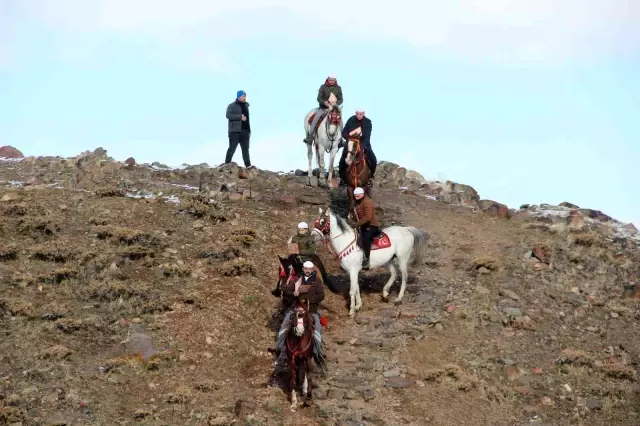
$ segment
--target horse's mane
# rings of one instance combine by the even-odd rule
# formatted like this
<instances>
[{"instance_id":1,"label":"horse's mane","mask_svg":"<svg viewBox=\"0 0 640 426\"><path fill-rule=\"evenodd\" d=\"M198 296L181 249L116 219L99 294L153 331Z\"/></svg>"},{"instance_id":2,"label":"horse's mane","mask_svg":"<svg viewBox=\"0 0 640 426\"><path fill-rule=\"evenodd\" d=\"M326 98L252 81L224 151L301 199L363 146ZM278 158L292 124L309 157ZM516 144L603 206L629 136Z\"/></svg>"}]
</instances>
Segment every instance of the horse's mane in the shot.
<instances>
[{"instance_id":1,"label":"horse's mane","mask_svg":"<svg viewBox=\"0 0 640 426\"><path fill-rule=\"evenodd\" d=\"M332 189L329 194L330 196L330 207L332 212L337 219L337 223L341 231L344 232L349 229L349 227L346 221L349 211L349 202L348 197L344 189Z\"/></svg>"}]
</instances>

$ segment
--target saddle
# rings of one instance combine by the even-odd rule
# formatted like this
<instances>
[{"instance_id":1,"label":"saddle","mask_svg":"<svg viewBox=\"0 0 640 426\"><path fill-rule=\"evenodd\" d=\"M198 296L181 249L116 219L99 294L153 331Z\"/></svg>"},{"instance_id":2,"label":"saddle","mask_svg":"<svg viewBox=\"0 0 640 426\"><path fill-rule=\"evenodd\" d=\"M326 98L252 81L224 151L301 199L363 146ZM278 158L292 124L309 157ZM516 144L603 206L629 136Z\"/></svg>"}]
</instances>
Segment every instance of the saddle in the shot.
<instances>
[{"instance_id":1,"label":"saddle","mask_svg":"<svg viewBox=\"0 0 640 426\"><path fill-rule=\"evenodd\" d=\"M391 242L390 239L386 233L382 231L379 231L379 234L374 237L372 241L371 250L375 250L387 248L391 246ZM363 248L362 239L360 232L358 231L357 245L361 248Z\"/></svg>"},{"instance_id":2,"label":"saddle","mask_svg":"<svg viewBox=\"0 0 640 426\"><path fill-rule=\"evenodd\" d=\"M329 114L328 120L333 124L338 124L340 121L340 115L338 112L334 111L329 112L329 109L323 109L323 110L312 113L308 120L308 124L311 126L312 123L317 114L321 114L324 116ZM322 119L319 119L316 124L314 128L310 129L310 134L315 134L321 125Z\"/></svg>"}]
</instances>

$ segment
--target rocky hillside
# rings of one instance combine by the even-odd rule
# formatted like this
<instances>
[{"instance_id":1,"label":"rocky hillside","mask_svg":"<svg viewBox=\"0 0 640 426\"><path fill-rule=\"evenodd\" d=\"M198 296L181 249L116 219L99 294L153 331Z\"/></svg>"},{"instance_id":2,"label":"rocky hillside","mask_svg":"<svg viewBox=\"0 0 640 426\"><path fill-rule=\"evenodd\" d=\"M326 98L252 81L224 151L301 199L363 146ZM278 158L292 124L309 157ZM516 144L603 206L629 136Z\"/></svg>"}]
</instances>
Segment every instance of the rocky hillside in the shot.
<instances>
[{"instance_id":1,"label":"rocky hillside","mask_svg":"<svg viewBox=\"0 0 640 426\"><path fill-rule=\"evenodd\" d=\"M312 221L329 199L326 189L308 187L303 173L277 173L226 166L212 169L205 164L178 169L111 159L102 148L73 158L25 157L15 148L1 147L0 168L0 425L134 424L157 425L546 425L591 424L631 425L640 424L640 328L639 237L634 225L619 223L602 212L569 204L511 207L481 197L472 187L452 182L429 182L417 173L387 162L380 164L375 196L384 223L410 224L426 230L431 237L425 264L413 270L404 303L399 307L380 301L380 289L388 277L386 269L362 273L363 310L350 321L344 294L327 292L322 308L330 323L324 333L329 367L328 377L314 381L315 406L291 413L283 390L268 385L274 362L267 350L275 339L273 315L278 302L269 294L277 277L277 256L286 254L286 240L300 220ZM320 253L340 290L348 280L325 248Z\"/></svg>"}]
</instances>

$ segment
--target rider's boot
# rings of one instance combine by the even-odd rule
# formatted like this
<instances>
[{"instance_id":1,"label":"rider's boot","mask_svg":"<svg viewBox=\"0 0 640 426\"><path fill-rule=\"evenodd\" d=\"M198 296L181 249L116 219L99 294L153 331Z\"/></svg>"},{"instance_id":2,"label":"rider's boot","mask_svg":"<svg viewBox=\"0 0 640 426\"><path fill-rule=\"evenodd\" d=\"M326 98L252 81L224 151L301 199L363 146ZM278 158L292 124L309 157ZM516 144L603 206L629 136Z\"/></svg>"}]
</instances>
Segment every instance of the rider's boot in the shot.
<instances>
[{"instance_id":1,"label":"rider's boot","mask_svg":"<svg viewBox=\"0 0 640 426\"><path fill-rule=\"evenodd\" d=\"M303 140L304 143L310 145L312 144L314 139L312 135L311 134L307 134L305 138Z\"/></svg>"},{"instance_id":2,"label":"rider's boot","mask_svg":"<svg viewBox=\"0 0 640 426\"><path fill-rule=\"evenodd\" d=\"M363 258L362 269L365 270L365 271L370 269L370 259L367 257L365 257Z\"/></svg>"}]
</instances>

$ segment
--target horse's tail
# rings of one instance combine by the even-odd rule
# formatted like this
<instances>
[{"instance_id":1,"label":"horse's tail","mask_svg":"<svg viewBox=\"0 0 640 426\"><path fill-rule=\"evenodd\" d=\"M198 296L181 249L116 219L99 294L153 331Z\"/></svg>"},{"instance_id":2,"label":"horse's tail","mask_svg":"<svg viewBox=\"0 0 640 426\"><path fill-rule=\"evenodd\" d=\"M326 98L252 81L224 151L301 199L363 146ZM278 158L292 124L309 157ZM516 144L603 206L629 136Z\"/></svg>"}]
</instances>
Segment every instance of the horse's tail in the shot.
<instances>
[{"instance_id":1,"label":"horse's tail","mask_svg":"<svg viewBox=\"0 0 640 426\"><path fill-rule=\"evenodd\" d=\"M311 255L312 260L317 268L320 272L323 283L326 284L330 291L334 293L341 293L337 289L334 284L329 278L325 269L324 265L318 255Z\"/></svg>"},{"instance_id":2,"label":"horse's tail","mask_svg":"<svg viewBox=\"0 0 640 426\"><path fill-rule=\"evenodd\" d=\"M411 262L411 266L419 266L422 262L422 260L426 250L427 243L430 237L427 232L412 226L405 228L414 236L414 243L412 253L413 258Z\"/></svg>"}]
</instances>

